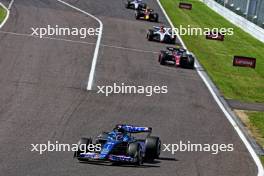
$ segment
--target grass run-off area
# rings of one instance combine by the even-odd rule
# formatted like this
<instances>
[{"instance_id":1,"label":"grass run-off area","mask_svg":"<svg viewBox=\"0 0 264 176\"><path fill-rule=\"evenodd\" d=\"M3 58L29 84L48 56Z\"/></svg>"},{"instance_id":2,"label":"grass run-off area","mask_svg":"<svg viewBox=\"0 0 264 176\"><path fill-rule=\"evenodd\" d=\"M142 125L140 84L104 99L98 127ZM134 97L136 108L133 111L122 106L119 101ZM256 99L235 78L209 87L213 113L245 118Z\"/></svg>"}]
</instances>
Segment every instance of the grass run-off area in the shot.
<instances>
[{"instance_id":1,"label":"grass run-off area","mask_svg":"<svg viewBox=\"0 0 264 176\"><path fill-rule=\"evenodd\" d=\"M1 5L0 7L0 23L3 21L6 15L6 11Z\"/></svg>"},{"instance_id":2,"label":"grass run-off area","mask_svg":"<svg viewBox=\"0 0 264 176\"><path fill-rule=\"evenodd\" d=\"M249 127L252 129L253 133L257 133L253 135L256 136L257 139L259 144L263 147L264 147L264 112L247 112L247 113L249 120Z\"/></svg>"},{"instance_id":3,"label":"grass run-off area","mask_svg":"<svg viewBox=\"0 0 264 176\"><path fill-rule=\"evenodd\" d=\"M247 113L249 120L249 127L253 133L258 143L264 148L264 112L247 112ZM264 156L259 157L264 165Z\"/></svg>"},{"instance_id":4,"label":"grass run-off area","mask_svg":"<svg viewBox=\"0 0 264 176\"><path fill-rule=\"evenodd\" d=\"M182 37L188 49L195 54L211 78L220 90L222 94L224 94L225 98L237 99L246 102L264 102L264 44L239 28L232 24L209 8L203 3L197 0L186 0L183 2L190 2L193 6L192 10L179 9L178 5L181 0L160 0L167 13L177 29L181 25L187 28L189 24L190 27L208 28L212 29L215 28L234 28L234 35L225 36L224 42L219 41L207 40L204 35L198 35L192 36L184 35ZM252 57L257 59L256 69L249 68L235 67L232 66L233 55Z\"/></svg>"}]
</instances>

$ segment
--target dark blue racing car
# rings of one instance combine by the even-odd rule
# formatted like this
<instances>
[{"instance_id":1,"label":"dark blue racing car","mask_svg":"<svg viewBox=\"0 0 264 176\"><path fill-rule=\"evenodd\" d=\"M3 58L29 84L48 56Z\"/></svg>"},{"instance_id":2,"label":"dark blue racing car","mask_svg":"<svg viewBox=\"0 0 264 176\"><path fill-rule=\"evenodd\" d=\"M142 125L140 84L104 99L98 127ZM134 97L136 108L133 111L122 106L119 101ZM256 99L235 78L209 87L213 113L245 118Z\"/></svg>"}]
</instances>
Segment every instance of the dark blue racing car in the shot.
<instances>
[{"instance_id":1,"label":"dark blue racing car","mask_svg":"<svg viewBox=\"0 0 264 176\"><path fill-rule=\"evenodd\" d=\"M151 136L152 128L150 127L141 127L123 124L119 124L110 132L104 132L94 139L90 138L81 138L78 144L78 151L74 152L74 157L81 161L89 161L94 160L103 161L107 161L119 163L127 163L137 165L142 165L144 161L152 161L158 158L160 154L161 146L161 142L159 137ZM140 139L134 136L138 134L146 134L146 137ZM99 150L91 150L91 147L86 146L101 146Z\"/></svg>"}]
</instances>

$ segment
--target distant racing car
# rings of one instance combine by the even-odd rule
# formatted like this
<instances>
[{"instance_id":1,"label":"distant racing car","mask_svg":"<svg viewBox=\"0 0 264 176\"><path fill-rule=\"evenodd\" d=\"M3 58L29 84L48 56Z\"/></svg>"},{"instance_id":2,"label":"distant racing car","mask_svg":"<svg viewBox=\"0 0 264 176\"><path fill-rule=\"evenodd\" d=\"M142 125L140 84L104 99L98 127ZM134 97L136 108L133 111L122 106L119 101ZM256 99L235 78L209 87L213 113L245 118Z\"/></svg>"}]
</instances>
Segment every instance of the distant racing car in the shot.
<instances>
[{"instance_id":1,"label":"distant racing car","mask_svg":"<svg viewBox=\"0 0 264 176\"><path fill-rule=\"evenodd\" d=\"M150 127L141 127L123 124L118 124L113 130L109 132L103 132L97 137L93 140L92 138L81 138L78 143L78 151L74 152L74 157L81 161L89 161L93 160L100 161L107 161L121 163L127 163L137 165L142 165L145 160L152 161L158 158L160 154L161 146L161 142L159 137L151 136L152 128ZM94 143L94 145L101 144L101 151L89 151L88 147L84 148L82 147L83 145L87 146ZM145 133L147 137L138 139L134 136L138 133Z\"/></svg>"},{"instance_id":2,"label":"distant racing car","mask_svg":"<svg viewBox=\"0 0 264 176\"><path fill-rule=\"evenodd\" d=\"M150 41L156 41L164 43L173 44L177 43L176 42L176 37L172 32L171 28L167 28L163 26L159 27L155 27L154 25L153 29L149 29L147 33L147 39Z\"/></svg>"},{"instance_id":3,"label":"distant racing car","mask_svg":"<svg viewBox=\"0 0 264 176\"><path fill-rule=\"evenodd\" d=\"M154 10L152 9L147 8L145 9L139 10L139 9L135 11L135 17L136 19L140 19L156 22L158 22L159 18L159 17L158 13L154 13Z\"/></svg>"},{"instance_id":4,"label":"distant racing car","mask_svg":"<svg viewBox=\"0 0 264 176\"><path fill-rule=\"evenodd\" d=\"M127 0L126 4L125 2L125 7L129 9L133 9L137 10L137 9L141 10L146 8L147 6L148 5L141 0Z\"/></svg>"},{"instance_id":5,"label":"distant racing car","mask_svg":"<svg viewBox=\"0 0 264 176\"><path fill-rule=\"evenodd\" d=\"M193 69L194 67L195 60L192 54L188 54L186 50L182 48L167 47L167 50L161 50L160 55L159 53L159 58L158 60L161 65L172 64L176 66L184 68L188 68Z\"/></svg>"}]
</instances>

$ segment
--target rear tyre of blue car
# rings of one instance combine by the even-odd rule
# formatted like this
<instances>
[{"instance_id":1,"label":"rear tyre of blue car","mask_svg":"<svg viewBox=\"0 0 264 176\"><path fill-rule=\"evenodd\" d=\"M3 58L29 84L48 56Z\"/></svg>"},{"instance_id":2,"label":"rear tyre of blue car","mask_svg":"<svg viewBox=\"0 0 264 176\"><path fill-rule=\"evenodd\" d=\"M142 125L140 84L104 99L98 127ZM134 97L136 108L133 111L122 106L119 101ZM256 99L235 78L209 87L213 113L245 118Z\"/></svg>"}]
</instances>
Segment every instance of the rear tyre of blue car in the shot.
<instances>
[{"instance_id":1,"label":"rear tyre of blue car","mask_svg":"<svg viewBox=\"0 0 264 176\"><path fill-rule=\"evenodd\" d=\"M130 143L128 149L128 154L129 156L135 158L133 159L137 159L136 160L134 164L139 166L143 164L143 160L142 151L139 143Z\"/></svg>"},{"instance_id":2,"label":"rear tyre of blue car","mask_svg":"<svg viewBox=\"0 0 264 176\"><path fill-rule=\"evenodd\" d=\"M155 159L159 158L161 147L161 142L159 138L160 137L149 136L151 137L147 137L145 141L145 160L149 161L153 161Z\"/></svg>"}]
</instances>

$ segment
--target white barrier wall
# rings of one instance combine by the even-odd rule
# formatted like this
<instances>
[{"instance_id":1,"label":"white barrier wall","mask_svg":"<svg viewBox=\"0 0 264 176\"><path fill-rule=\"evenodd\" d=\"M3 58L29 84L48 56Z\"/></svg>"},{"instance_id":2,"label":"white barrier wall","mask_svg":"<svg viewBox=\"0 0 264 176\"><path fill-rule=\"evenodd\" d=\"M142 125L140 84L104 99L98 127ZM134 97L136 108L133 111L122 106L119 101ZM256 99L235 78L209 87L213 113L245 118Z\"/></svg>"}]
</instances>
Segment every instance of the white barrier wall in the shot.
<instances>
[{"instance_id":1,"label":"white barrier wall","mask_svg":"<svg viewBox=\"0 0 264 176\"><path fill-rule=\"evenodd\" d=\"M213 0L202 0L206 5L219 14L235 25L239 27L245 31L246 32L250 34L257 39L264 43L264 29L251 22L244 18L240 16L228 9L219 4Z\"/></svg>"}]
</instances>

